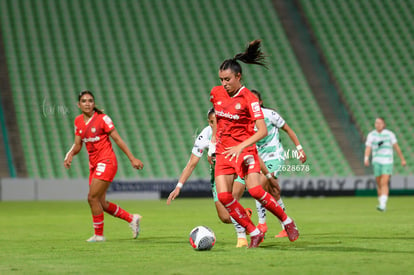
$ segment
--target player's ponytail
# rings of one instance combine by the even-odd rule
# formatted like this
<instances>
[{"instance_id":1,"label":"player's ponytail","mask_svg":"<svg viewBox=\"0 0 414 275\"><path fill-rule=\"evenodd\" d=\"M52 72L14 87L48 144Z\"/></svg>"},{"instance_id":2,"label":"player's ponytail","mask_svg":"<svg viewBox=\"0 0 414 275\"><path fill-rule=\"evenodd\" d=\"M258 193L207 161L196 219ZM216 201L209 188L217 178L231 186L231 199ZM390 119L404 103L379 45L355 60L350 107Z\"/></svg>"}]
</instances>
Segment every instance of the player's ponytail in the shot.
<instances>
[{"instance_id":1,"label":"player's ponytail","mask_svg":"<svg viewBox=\"0 0 414 275\"><path fill-rule=\"evenodd\" d=\"M263 53L260 48L261 46L261 40L257 39L249 43L248 47L246 48L245 52L235 55L234 59L242 61L243 63L250 64L254 64L266 67L265 59L265 55Z\"/></svg>"},{"instance_id":2,"label":"player's ponytail","mask_svg":"<svg viewBox=\"0 0 414 275\"><path fill-rule=\"evenodd\" d=\"M95 102L95 98L92 92L87 90L85 90L81 92L78 97L78 99L79 103L83 95L87 94L91 95ZM95 106L94 109L95 112L99 114L103 114L103 110L100 109Z\"/></svg>"},{"instance_id":3,"label":"player's ponytail","mask_svg":"<svg viewBox=\"0 0 414 275\"><path fill-rule=\"evenodd\" d=\"M238 61L238 60L244 63L249 64L254 64L258 65L263 66L267 68L265 61L265 56L261 50L261 40L257 39L249 43L249 44L245 51L241 53L236 54L233 59L228 59L223 62L220 67L220 71L224 70L231 69L234 74L242 73L242 69Z\"/></svg>"}]
</instances>

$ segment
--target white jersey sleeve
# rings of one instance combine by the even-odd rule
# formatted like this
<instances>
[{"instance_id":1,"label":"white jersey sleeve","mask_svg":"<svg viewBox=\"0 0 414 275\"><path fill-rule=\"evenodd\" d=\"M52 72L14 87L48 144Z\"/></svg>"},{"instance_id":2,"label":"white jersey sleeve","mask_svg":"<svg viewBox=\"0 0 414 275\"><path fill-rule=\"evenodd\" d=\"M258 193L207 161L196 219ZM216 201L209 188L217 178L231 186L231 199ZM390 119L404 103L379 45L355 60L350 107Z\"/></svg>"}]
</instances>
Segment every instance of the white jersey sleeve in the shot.
<instances>
[{"instance_id":1,"label":"white jersey sleeve","mask_svg":"<svg viewBox=\"0 0 414 275\"><path fill-rule=\"evenodd\" d=\"M372 147L373 139L373 131L369 133L367 137L365 145L368 147Z\"/></svg>"},{"instance_id":2,"label":"white jersey sleeve","mask_svg":"<svg viewBox=\"0 0 414 275\"><path fill-rule=\"evenodd\" d=\"M391 144L393 145L397 143L397 139L395 134L393 132L389 131L390 135Z\"/></svg>"},{"instance_id":3,"label":"white jersey sleeve","mask_svg":"<svg viewBox=\"0 0 414 275\"><path fill-rule=\"evenodd\" d=\"M193 154L196 156L201 158L203 154L204 151L208 149L212 134L212 129L210 126L206 126L197 137L194 144L192 151L192 155Z\"/></svg>"},{"instance_id":4,"label":"white jersey sleeve","mask_svg":"<svg viewBox=\"0 0 414 275\"><path fill-rule=\"evenodd\" d=\"M274 126L278 128L282 128L285 123L285 121L275 110L269 109L268 108L270 115L268 117L270 121Z\"/></svg>"}]
</instances>

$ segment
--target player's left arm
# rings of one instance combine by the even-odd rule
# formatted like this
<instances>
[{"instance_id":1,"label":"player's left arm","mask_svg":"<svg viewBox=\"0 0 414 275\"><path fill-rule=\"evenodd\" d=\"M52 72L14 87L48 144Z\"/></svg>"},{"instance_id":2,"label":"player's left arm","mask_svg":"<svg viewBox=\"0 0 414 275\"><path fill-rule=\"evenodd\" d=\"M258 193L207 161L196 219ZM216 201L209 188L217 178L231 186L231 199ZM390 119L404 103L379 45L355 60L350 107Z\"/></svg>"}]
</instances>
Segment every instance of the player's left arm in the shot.
<instances>
[{"instance_id":1,"label":"player's left arm","mask_svg":"<svg viewBox=\"0 0 414 275\"><path fill-rule=\"evenodd\" d=\"M266 165L262 159L262 158L259 157L260 162L260 166L262 174L265 175L265 176L267 180L262 184L265 189L266 190L270 192L272 196L274 196L277 200L280 199L280 187L278 183L278 181L275 177L274 173L270 173Z\"/></svg>"},{"instance_id":2,"label":"player's left arm","mask_svg":"<svg viewBox=\"0 0 414 275\"><path fill-rule=\"evenodd\" d=\"M304 163L305 162L307 158L305 153L303 149L295 132L291 129L289 125L285 122L281 129L283 129L288 135L296 147L299 152L299 158L302 163Z\"/></svg>"},{"instance_id":3,"label":"player's left arm","mask_svg":"<svg viewBox=\"0 0 414 275\"><path fill-rule=\"evenodd\" d=\"M140 170L141 168L142 170L144 166L142 162L142 161L136 158L135 157L129 149L125 142L123 140L120 136L116 129L113 129L109 134L109 135L121 150L123 151L130 161L133 167Z\"/></svg>"},{"instance_id":4,"label":"player's left arm","mask_svg":"<svg viewBox=\"0 0 414 275\"><path fill-rule=\"evenodd\" d=\"M406 166L406 161L398 144L399 143L395 143L394 142L393 147L396 151L399 157L400 157L401 163L402 166Z\"/></svg>"}]
</instances>

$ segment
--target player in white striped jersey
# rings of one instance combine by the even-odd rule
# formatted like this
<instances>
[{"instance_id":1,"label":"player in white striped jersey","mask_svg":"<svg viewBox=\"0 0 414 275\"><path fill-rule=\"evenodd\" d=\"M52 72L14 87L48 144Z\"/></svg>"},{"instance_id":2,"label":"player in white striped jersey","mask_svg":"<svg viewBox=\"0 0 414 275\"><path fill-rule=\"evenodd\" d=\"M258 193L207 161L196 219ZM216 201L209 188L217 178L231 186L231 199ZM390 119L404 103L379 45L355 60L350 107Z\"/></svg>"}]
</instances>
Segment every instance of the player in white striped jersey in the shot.
<instances>
[{"instance_id":1,"label":"player in white striped jersey","mask_svg":"<svg viewBox=\"0 0 414 275\"><path fill-rule=\"evenodd\" d=\"M385 128L385 122L383 118L379 117L375 121L375 130L371 131L367 136L364 162L365 166L369 166L369 157L372 150L372 163L377 185L377 191L379 204L376 208L380 211L385 211L389 193L389 180L392 173L394 160L393 159L393 149L395 149L401 160L402 167L407 165L397 141L395 134L391 131Z\"/></svg>"},{"instance_id":2,"label":"player in white striped jersey","mask_svg":"<svg viewBox=\"0 0 414 275\"><path fill-rule=\"evenodd\" d=\"M204 151L208 150L212 134L212 125L216 122L215 117L214 109L210 109L207 115L208 117L209 126L205 127L197 137L194 144L190 158L186 166L183 170L176 187L169 195L166 203L169 204L179 195L182 187L191 175L196 166L203 155ZM246 235L245 228L237 223L229 214L229 213L224 206L218 199L214 177L214 162L211 166L211 186L214 200L218 216L223 223L234 223L238 238L237 247L243 247L248 245ZM233 186L233 195L238 201L243 194L245 189L245 185L240 183L235 183Z\"/></svg>"},{"instance_id":3,"label":"player in white striped jersey","mask_svg":"<svg viewBox=\"0 0 414 275\"><path fill-rule=\"evenodd\" d=\"M299 159L303 164L306 160L306 155L295 133L278 113L274 110L263 106L263 101L260 93L256 90L251 90L252 93L255 94L258 99L264 114L264 118L268 132L267 136L256 143L256 144L260 158L264 161L265 167L262 167L262 173L267 167L268 173L264 172L266 178L262 177L262 184L265 190L271 194L284 209L286 209L284 203L280 196L280 187L278 183L278 177L280 170L284 163L285 158L284 151L279 134L279 129L284 130L288 135L297 148ZM259 217L259 226L261 227L262 231L267 230L265 210L260 205L256 205L258 209ZM285 230L282 230L276 237L287 237Z\"/></svg>"}]
</instances>

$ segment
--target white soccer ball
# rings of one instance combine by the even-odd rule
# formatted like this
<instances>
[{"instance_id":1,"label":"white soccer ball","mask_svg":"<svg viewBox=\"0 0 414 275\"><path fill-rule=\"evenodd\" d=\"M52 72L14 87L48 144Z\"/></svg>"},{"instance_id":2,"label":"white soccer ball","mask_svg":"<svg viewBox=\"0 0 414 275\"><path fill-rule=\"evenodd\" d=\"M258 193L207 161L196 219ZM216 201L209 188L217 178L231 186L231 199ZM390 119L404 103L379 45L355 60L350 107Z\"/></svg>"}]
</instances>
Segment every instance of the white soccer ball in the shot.
<instances>
[{"instance_id":1,"label":"white soccer ball","mask_svg":"<svg viewBox=\"0 0 414 275\"><path fill-rule=\"evenodd\" d=\"M192 247L196 250L209 250L214 246L216 239L214 232L208 227L206 226L196 226L190 233L189 237L189 241Z\"/></svg>"}]
</instances>

